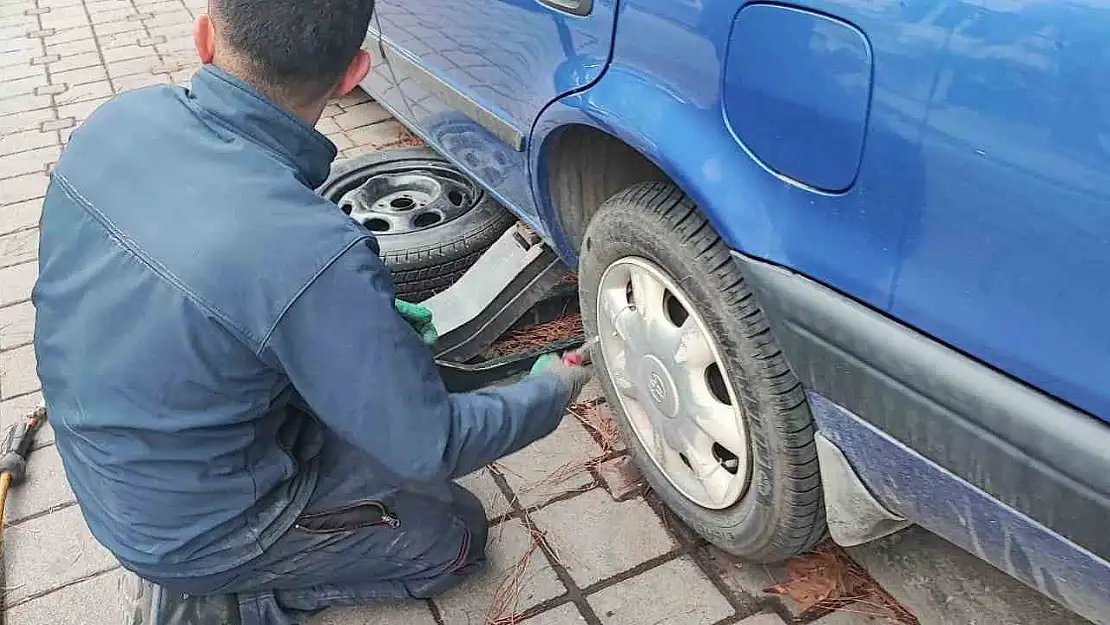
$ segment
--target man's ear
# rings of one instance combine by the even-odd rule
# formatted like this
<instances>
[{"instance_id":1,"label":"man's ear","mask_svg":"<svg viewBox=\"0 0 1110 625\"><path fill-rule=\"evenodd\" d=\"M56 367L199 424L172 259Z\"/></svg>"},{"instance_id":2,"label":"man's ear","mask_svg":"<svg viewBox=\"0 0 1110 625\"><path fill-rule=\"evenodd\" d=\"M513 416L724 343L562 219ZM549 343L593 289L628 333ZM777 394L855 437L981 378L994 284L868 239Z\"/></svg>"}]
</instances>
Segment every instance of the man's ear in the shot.
<instances>
[{"instance_id":1,"label":"man's ear","mask_svg":"<svg viewBox=\"0 0 1110 625\"><path fill-rule=\"evenodd\" d=\"M368 74L370 67L370 58L369 54L366 50L360 49L352 59L340 81L333 92L333 96L341 96L350 93Z\"/></svg>"},{"instance_id":2,"label":"man's ear","mask_svg":"<svg viewBox=\"0 0 1110 625\"><path fill-rule=\"evenodd\" d=\"M211 64L215 56L216 48L216 38L214 26L211 17L207 14L201 14L196 19L193 26L193 35L195 47L200 61L204 64Z\"/></svg>"}]
</instances>

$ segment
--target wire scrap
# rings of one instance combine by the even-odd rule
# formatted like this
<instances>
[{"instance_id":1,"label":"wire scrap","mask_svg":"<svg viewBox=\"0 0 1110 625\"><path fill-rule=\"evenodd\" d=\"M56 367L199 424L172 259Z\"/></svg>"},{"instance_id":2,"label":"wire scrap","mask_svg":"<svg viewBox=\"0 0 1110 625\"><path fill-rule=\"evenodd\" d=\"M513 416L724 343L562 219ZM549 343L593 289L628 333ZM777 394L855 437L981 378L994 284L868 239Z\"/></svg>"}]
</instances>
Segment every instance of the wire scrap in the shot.
<instances>
[{"instance_id":1,"label":"wire scrap","mask_svg":"<svg viewBox=\"0 0 1110 625\"><path fill-rule=\"evenodd\" d=\"M602 399L598 399L590 401L573 404L567 410L572 415L586 428L597 443L606 453L616 450L622 441L621 434Z\"/></svg>"},{"instance_id":2,"label":"wire scrap","mask_svg":"<svg viewBox=\"0 0 1110 625\"><path fill-rule=\"evenodd\" d=\"M509 574L496 589L487 614L486 625L517 625L525 620L525 616L518 607L523 593L529 567L538 551L545 551L556 563L562 563L558 553L542 531L538 529L526 510L521 517L521 521L529 535L529 546L511 568Z\"/></svg>"}]
</instances>

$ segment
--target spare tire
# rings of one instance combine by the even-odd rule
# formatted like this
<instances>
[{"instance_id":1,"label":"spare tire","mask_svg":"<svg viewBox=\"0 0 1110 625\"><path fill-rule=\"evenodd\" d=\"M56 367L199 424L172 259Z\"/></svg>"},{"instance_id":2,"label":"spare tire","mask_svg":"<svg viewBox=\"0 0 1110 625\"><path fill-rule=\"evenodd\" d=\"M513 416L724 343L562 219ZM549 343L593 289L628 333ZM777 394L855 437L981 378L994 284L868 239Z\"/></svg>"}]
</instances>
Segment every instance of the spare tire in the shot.
<instances>
[{"instance_id":1,"label":"spare tire","mask_svg":"<svg viewBox=\"0 0 1110 625\"><path fill-rule=\"evenodd\" d=\"M379 243L381 257L391 272L398 297L413 302L422 301L448 288L516 221L515 217L449 161L428 148L403 148L367 154L334 163L329 178L317 189L322 196L334 202L345 212L372 232Z\"/></svg>"}]
</instances>

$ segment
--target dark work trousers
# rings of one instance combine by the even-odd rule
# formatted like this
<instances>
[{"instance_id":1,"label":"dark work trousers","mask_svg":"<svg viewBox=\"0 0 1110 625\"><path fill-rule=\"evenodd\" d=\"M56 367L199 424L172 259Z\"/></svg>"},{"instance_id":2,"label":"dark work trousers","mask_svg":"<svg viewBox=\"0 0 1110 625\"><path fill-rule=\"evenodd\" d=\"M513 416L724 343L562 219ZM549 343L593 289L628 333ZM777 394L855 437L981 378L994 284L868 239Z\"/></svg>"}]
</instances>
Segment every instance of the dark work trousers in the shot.
<instances>
[{"instance_id":1,"label":"dark work trousers","mask_svg":"<svg viewBox=\"0 0 1110 625\"><path fill-rule=\"evenodd\" d=\"M237 593L243 625L301 625L317 612L329 606L357 605L383 601L429 598L438 595L484 568L487 524L482 504L472 493L451 482L439 488L421 488L419 493L395 488L383 490L366 467L374 465L362 451L330 434L321 452L319 480L313 496L297 524L260 557L227 573L187 582L151 580L180 591L198 594Z\"/></svg>"}]
</instances>

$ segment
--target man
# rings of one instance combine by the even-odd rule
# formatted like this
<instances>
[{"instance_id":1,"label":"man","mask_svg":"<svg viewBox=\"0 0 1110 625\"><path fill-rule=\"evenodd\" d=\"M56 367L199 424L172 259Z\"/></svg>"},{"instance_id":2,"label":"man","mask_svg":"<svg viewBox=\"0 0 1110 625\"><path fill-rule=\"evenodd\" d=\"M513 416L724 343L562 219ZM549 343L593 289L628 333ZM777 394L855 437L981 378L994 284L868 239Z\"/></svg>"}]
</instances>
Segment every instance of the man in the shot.
<instances>
[{"instance_id":1,"label":"man","mask_svg":"<svg viewBox=\"0 0 1110 625\"><path fill-rule=\"evenodd\" d=\"M336 147L312 128L330 97L350 92L368 72L368 56L360 48L372 11L372 0L215 0L193 30L202 66L189 88L157 87L131 92L105 104L73 135L53 174L41 221L40 276L34 290L38 371L66 472L90 529L127 569L174 592L201 595L238 594L244 623L294 623L329 605L437 595L482 566L487 526L479 501L451 481L549 434L585 380L584 371L552 361L517 384L468 394L446 393L427 347L395 309L393 286L370 233L313 192L327 175Z\"/></svg>"}]
</instances>

